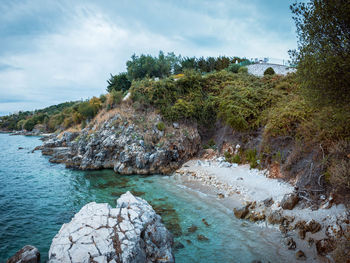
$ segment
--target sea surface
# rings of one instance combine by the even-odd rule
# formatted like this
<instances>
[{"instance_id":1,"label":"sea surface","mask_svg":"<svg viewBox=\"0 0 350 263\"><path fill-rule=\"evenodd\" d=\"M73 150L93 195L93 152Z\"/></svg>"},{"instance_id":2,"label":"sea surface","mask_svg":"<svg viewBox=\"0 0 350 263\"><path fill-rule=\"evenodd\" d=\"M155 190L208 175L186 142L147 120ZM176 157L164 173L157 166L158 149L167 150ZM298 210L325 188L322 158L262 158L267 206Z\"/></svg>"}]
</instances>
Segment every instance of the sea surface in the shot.
<instances>
[{"instance_id":1,"label":"sea surface","mask_svg":"<svg viewBox=\"0 0 350 263\"><path fill-rule=\"evenodd\" d=\"M7 134L0 134L0 263L4 262L17 251L27 244L35 245L41 253L42 262L46 262L51 241L63 223L68 223L76 212L89 201L106 202L115 207L115 200L122 194L129 190L148 201L161 216L165 224L175 237L174 251L176 262L249 262L256 260L275 262L289 262L290 253L280 244L282 240L277 230L236 219L231 211L222 206L217 199L184 187L176 178L169 176L126 176L116 175L112 170L92 171L81 171L66 169L63 165L51 164L39 151L32 153L34 147L41 144L39 137L11 136ZM187 230L192 226L199 228L193 234ZM198 240L198 235L204 235L208 240Z\"/></svg>"}]
</instances>

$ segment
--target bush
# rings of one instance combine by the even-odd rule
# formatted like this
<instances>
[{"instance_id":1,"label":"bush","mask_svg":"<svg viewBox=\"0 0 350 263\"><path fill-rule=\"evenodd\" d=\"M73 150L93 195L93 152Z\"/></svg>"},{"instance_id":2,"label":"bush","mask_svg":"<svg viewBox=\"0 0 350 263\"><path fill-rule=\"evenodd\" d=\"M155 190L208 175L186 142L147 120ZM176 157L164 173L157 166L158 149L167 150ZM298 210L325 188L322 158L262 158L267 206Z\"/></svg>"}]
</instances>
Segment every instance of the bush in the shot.
<instances>
[{"instance_id":1,"label":"bush","mask_svg":"<svg viewBox=\"0 0 350 263\"><path fill-rule=\"evenodd\" d=\"M280 96L277 91L273 89L273 85L269 83L264 83L258 78L248 75L237 75L237 79L229 82L223 89L217 98L218 104L218 116L227 124L236 130L241 131L246 131L255 129L261 126L261 123L264 110L270 107L276 99Z\"/></svg>"},{"instance_id":2,"label":"bush","mask_svg":"<svg viewBox=\"0 0 350 263\"><path fill-rule=\"evenodd\" d=\"M158 122L157 125L157 129L160 131L164 131L165 129L165 124L162 122Z\"/></svg>"},{"instance_id":3,"label":"bush","mask_svg":"<svg viewBox=\"0 0 350 263\"><path fill-rule=\"evenodd\" d=\"M255 168L258 167L257 150L255 149L249 149L245 151L245 158L248 163L249 163L251 168Z\"/></svg>"},{"instance_id":4,"label":"bush","mask_svg":"<svg viewBox=\"0 0 350 263\"><path fill-rule=\"evenodd\" d=\"M289 95L279 102L278 102L276 106L271 109L268 114L264 132L264 136L267 137L274 136L272 137L281 136L295 136L301 123L303 123L309 119L311 115L312 110L306 103L302 97L297 95Z\"/></svg>"},{"instance_id":5,"label":"bush","mask_svg":"<svg viewBox=\"0 0 350 263\"><path fill-rule=\"evenodd\" d=\"M269 75L274 75L275 73L274 69L272 67L268 67L264 72L264 76Z\"/></svg>"},{"instance_id":6,"label":"bush","mask_svg":"<svg viewBox=\"0 0 350 263\"><path fill-rule=\"evenodd\" d=\"M101 94L99 98L102 103L105 103L107 99L106 95L102 94Z\"/></svg>"},{"instance_id":7,"label":"bush","mask_svg":"<svg viewBox=\"0 0 350 263\"><path fill-rule=\"evenodd\" d=\"M29 119L24 122L23 128L28 131L32 131L35 125L35 123L32 118Z\"/></svg>"},{"instance_id":8,"label":"bush","mask_svg":"<svg viewBox=\"0 0 350 263\"><path fill-rule=\"evenodd\" d=\"M227 69L228 71L234 73L238 73L241 66L238 64L230 64L228 68Z\"/></svg>"},{"instance_id":9,"label":"bush","mask_svg":"<svg viewBox=\"0 0 350 263\"><path fill-rule=\"evenodd\" d=\"M109 107L112 108L121 103L123 99L123 92L121 91L112 90L109 95L109 97L107 101L107 104L111 106Z\"/></svg>"},{"instance_id":10,"label":"bush","mask_svg":"<svg viewBox=\"0 0 350 263\"><path fill-rule=\"evenodd\" d=\"M90 103L86 101L79 104L78 108L78 112L80 113L84 120L85 119L89 119L94 117L95 115L95 109Z\"/></svg>"},{"instance_id":11,"label":"bush","mask_svg":"<svg viewBox=\"0 0 350 263\"><path fill-rule=\"evenodd\" d=\"M238 71L238 73L243 74L247 74L248 72L248 68L246 67L240 67Z\"/></svg>"},{"instance_id":12,"label":"bush","mask_svg":"<svg viewBox=\"0 0 350 263\"><path fill-rule=\"evenodd\" d=\"M124 92L128 90L131 86L131 82L129 81L127 73L121 73L118 75L111 75L111 78L106 82L108 82L107 91L109 92L116 91L120 91Z\"/></svg>"}]
</instances>

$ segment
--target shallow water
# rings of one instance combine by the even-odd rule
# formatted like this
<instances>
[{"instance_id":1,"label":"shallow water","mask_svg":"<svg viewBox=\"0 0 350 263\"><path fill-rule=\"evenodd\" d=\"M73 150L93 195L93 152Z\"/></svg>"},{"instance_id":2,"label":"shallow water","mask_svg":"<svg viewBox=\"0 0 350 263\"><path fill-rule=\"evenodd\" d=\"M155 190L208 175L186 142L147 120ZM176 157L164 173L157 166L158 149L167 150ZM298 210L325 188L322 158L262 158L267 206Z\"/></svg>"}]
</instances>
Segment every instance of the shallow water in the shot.
<instances>
[{"instance_id":1,"label":"shallow water","mask_svg":"<svg viewBox=\"0 0 350 263\"><path fill-rule=\"evenodd\" d=\"M31 153L32 149L41 143L38 137L10 136L6 134L0 134L0 262L3 262L26 244L30 244L36 246L42 254L42 262L45 262L51 241L63 223L69 222L75 213L79 211L82 206L91 201L102 202L107 202L114 206L117 198L128 190L148 201L162 217L163 221L175 237L175 244L174 253L177 262L250 262L255 259L274 262L288 262L291 254L279 245L281 238L277 231L239 220L235 219L232 212L227 210L218 200L182 186L177 178L166 176L119 176L109 170L97 171L78 171L67 169L62 165L50 164L47 157L42 156L40 152ZM187 230L192 225L198 228L193 234ZM198 235L204 235L208 240L198 240Z\"/></svg>"}]
</instances>

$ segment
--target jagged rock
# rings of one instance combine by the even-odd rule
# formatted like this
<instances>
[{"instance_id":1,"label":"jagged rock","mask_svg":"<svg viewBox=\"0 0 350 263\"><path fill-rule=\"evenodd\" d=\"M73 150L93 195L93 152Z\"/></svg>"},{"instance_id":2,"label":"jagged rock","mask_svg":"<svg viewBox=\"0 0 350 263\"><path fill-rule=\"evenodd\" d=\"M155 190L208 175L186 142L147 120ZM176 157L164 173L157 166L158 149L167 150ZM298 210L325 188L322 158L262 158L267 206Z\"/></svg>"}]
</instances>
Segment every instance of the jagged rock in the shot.
<instances>
[{"instance_id":1,"label":"jagged rock","mask_svg":"<svg viewBox=\"0 0 350 263\"><path fill-rule=\"evenodd\" d=\"M323 256L327 255L328 253L333 251L335 248L335 246L334 241L333 241L330 239L322 239L317 241L316 244L317 253Z\"/></svg>"},{"instance_id":2,"label":"jagged rock","mask_svg":"<svg viewBox=\"0 0 350 263\"><path fill-rule=\"evenodd\" d=\"M303 240L305 239L306 232L305 229L299 229L298 234L299 238Z\"/></svg>"},{"instance_id":3,"label":"jagged rock","mask_svg":"<svg viewBox=\"0 0 350 263\"><path fill-rule=\"evenodd\" d=\"M306 223L305 228L306 231L309 232L313 233L313 234L321 230L322 227L320 223L319 223L314 220L310 220L310 221Z\"/></svg>"},{"instance_id":4,"label":"jagged rock","mask_svg":"<svg viewBox=\"0 0 350 263\"><path fill-rule=\"evenodd\" d=\"M286 194L283 198L281 202L281 207L286 210L292 210L298 202L299 200L298 195L294 193L289 193L291 194Z\"/></svg>"},{"instance_id":5,"label":"jagged rock","mask_svg":"<svg viewBox=\"0 0 350 263\"><path fill-rule=\"evenodd\" d=\"M260 221L264 220L265 218L265 214L261 212L253 211L248 215L248 219L253 222Z\"/></svg>"},{"instance_id":6,"label":"jagged rock","mask_svg":"<svg viewBox=\"0 0 350 263\"><path fill-rule=\"evenodd\" d=\"M107 204L98 204L94 202L85 205L74 217L69 223L63 225L58 233L53 240L49 252L49 263L84 262L122 262L126 263L133 262L174 262L171 248L173 241L173 237L161 222L161 218L145 200L133 196L129 191L120 197L117 201L116 209Z\"/></svg>"},{"instance_id":7,"label":"jagged rock","mask_svg":"<svg viewBox=\"0 0 350 263\"><path fill-rule=\"evenodd\" d=\"M40 261L40 254L37 248L35 247L30 245L26 245L13 256L11 258L7 260L7 263L39 263Z\"/></svg>"},{"instance_id":8,"label":"jagged rock","mask_svg":"<svg viewBox=\"0 0 350 263\"><path fill-rule=\"evenodd\" d=\"M263 202L266 207L268 207L272 206L272 205L274 202L272 198L268 198L263 201Z\"/></svg>"},{"instance_id":9,"label":"jagged rock","mask_svg":"<svg viewBox=\"0 0 350 263\"><path fill-rule=\"evenodd\" d=\"M79 132L65 132L61 135L57 135L44 142L41 148L42 154L51 156L50 162L57 163L65 163L67 167L85 170L90 170L107 168L112 169L117 173L124 174L168 174L180 167L181 164L197 153L200 147L200 137L197 128L188 124L179 124L177 129L170 128L168 129L172 134L166 137L163 132L158 131L154 125L161 120L160 116L152 117L152 114L140 113L128 114L133 109L128 109L128 113L117 114L91 128L86 128ZM145 126L153 124L154 128L145 128ZM139 119L145 119L140 125Z\"/></svg>"},{"instance_id":10,"label":"jagged rock","mask_svg":"<svg viewBox=\"0 0 350 263\"><path fill-rule=\"evenodd\" d=\"M249 210L247 206L243 206L245 207L238 208L234 208L234 214L237 218L241 219L245 218L245 217L249 212Z\"/></svg>"},{"instance_id":11,"label":"jagged rock","mask_svg":"<svg viewBox=\"0 0 350 263\"><path fill-rule=\"evenodd\" d=\"M267 218L268 222L268 223L273 224L282 224L284 220L284 218L281 213L280 211L273 211L273 212L269 214Z\"/></svg>"},{"instance_id":12,"label":"jagged rock","mask_svg":"<svg viewBox=\"0 0 350 263\"><path fill-rule=\"evenodd\" d=\"M292 237L290 237L285 240L285 244L289 250L294 250L296 248L296 244Z\"/></svg>"},{"instance_id":13,"label":"jagged rock","mask_svg":"<svg viewBox=\"0 0 350 263\"><path fill-rule=\"evenodd\" d=\"M296 259L298 260L302 260L302 261L306 260L306 257L304 252L300 250L299 249L296 253Z\"/></svg>"}]
</instances>

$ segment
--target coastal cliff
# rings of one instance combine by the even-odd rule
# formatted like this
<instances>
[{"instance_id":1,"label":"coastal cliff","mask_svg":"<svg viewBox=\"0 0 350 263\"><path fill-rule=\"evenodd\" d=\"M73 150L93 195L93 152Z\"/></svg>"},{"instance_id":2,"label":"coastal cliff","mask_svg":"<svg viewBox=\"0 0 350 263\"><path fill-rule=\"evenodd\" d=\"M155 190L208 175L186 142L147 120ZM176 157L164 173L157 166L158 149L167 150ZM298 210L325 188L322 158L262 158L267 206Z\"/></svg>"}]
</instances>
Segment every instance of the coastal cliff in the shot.
<instances>
[{"instance_id":1,"label":"coastal cliff","mask_svg":"<svg viewBox=\"0 0 350 263\"><path fill-rule=\"evenodd\" d=\"M80 131L71 132L67 131L61 134L56 135L44 142L40 148L43 154L51 156L50 162L57 163L65 163L67 167L85 170L109 168L120 174L167 174L179 168L182 163L196 154L200 147L200 137L196 127L192 125L175 123L167 124L163 122L161 116L154 111L138 112L130 106L123 105L120 110L100 113L90 125Z\"/></svg>"}]
</instances>

